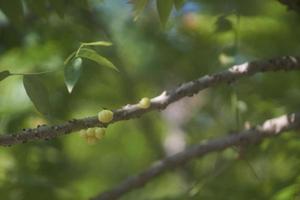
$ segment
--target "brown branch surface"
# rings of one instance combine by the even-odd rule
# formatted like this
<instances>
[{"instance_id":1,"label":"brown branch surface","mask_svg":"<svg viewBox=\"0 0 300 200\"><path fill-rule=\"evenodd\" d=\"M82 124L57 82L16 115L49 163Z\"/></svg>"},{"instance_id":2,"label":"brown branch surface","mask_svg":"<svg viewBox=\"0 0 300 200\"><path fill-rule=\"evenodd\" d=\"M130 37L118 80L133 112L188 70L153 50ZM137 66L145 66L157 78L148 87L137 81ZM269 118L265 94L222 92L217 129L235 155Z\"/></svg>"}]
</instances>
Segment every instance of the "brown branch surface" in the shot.
<instances>
[{"instance_id":1,"label":"brown branch surface","mask_svg":"<svg viewBox=\"0 0 300 200\"><path fill-rule=\"evenodd\" d=\"M170 104L184 97L192 96L204 89L223 83L230 83L247 76L251 76L257 73L262 72L281 71L300 70L300 57L286 56L282 57L265 60L254 61L234 66L224 71L210 75L204 76L192 81L184 83L173 89L164 92L160 95L151 99L151 106L147 109L142 109L137 106L137 104L127 105L119 109L114 111L114 119L108 124L101 123L97 120L97 116L90 117L79 119L74 119L62 124L52 126L46 125L30 129L24 129L18 133L6 134L0 136L0 146L8 146L20 143L24 143L28 141L37 140L49 139L53 138L91 127L101 127L108 126L109 124L124 120L127 120L138 117L150 111L165 109Z\"/></svg>"},{"instance_id":2,"label":"brown branch surface","mask_svg":"<svg viewBox=\"0 0 300 200\"><path fill-rule=\"evenodd\" d=\"M139 188L145 185L149 181L167 171L183 165L194 158L204 156L209 153L218 151L234 146L238 145L253 144L260 142L262 139L278 135L286 131L298 129L300 128L300 113L295 113L287 115L265 121L262 125L258 126L255 128L239 132L222 138L209 141L204 144L199 144L192 147L182 152L166 158L155 163L151 167L135 176L130 177L126 180L116 187L91 199L93 200L110 200L117 199L126 193L134 189Z\"/></svg>"}]
</instances>

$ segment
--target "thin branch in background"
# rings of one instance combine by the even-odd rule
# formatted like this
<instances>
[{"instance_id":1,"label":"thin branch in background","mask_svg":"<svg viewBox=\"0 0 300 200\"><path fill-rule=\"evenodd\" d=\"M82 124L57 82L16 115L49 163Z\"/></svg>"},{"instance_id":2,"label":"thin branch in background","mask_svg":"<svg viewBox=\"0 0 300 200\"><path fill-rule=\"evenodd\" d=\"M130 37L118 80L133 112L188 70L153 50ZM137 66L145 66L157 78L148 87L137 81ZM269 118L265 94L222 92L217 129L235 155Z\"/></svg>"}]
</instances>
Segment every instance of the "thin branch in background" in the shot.
<instances>
[{"instance_id":1,"label":"thin branch in background","mask_svg":"<svg viewBox=\"0 0 300 200\"><path fill-rule=\"evenodd\" d=\"M285 56L283 57L275 58L267 60L261 60L249 62L234 66L224 71L210 75L207 75L195 80L181 84L173 89L164 92L160 95L151 99L151 105L149 108L145 109L140 108L137 104L129 105L125 106L120 109L114 111L114 119L108 124L104 124L98 121L97 116L95 116L79 119L73 119L62 124L51 126L45 125L30 129L23 129L23 131L13 134L5 134L0 137L0 146L8 146L35 140L51 139L60 136L91 127L104 127L116 122L139 117L153 110L160 110L165 109L168 105L185 97L191 97L200 91L210 87L225 83L231 83L241 78L253 75L260 72L267 72L300 70L300 56Z\"/></svg>"},{"instance_id":2,"label":"thin branch in background","mask_svg":"<svg viewBox=\"0 0 300 200\"><path fill-rule=\"evenodd\" d=\"M208 173L204 178L203 176L203 180L199 180L187 191L187 195L190 197L193 197L200 193L205 187L210 182L214 180L224 172L230 168L233 164L235 162L229 162L220 166L220 168L214 169L213 173Z\"/></svg>"},{"instance_id":3,"label":"thin branch in background","mask_svg":"<svg viewBox=\"0 0 300 200\"><path fill-rule=\"evenodd\" d=\"M210 153L220 151L233 146L242 145L256 144L265 138L277 136L287 131L296 130L300 128L300 112L281 116L265 121L263 124L254 128L235 133L222 138L217 139L208 141L204 144L199 144L192 147L184 151L174 155L161 160L155 163L150 167L144 171L135 176L130 177L119 185L112 189L98 195L92 198L92 200L110 200L117 199L129 192L135 189L142 187L154 178L162 174L167 171L180 167L192 160L206 155Z\"/></svg>"}]
</instances>

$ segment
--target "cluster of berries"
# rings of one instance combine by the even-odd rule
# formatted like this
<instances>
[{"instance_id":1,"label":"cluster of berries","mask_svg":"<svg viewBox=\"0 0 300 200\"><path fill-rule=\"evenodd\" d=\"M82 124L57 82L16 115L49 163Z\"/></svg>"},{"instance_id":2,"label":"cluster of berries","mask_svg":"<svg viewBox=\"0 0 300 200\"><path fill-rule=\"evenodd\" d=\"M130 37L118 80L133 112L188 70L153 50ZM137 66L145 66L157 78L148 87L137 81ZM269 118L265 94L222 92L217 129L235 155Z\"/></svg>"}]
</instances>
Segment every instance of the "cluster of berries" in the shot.
<instances>
[{"instance_id":1,"label":"cluster of berries","mask_svg":"<svg viewBox=\"0 0 300 200\"><path fill-rule=\"evenodd\" d=\"M86 139L87 143L90 144L95 144L98 140L102 139L105 135L105 128L89 128L85 130L81 130L80 132L80 136Z\"/></svg>"},{"instance_id":2,"label":"cluster of berries","mask_svg":"<svg viewBox=\"0 0 300 200\"><path fill-rule=\"evenodd\" d=\"M90 144L95 144L98 140L102 139L105 135L105 128L101 128L97 127L99 128L89 128L85 130L81 130L80 133L81 136L86 139L87 143ZM107 109L100 111L98 114L98 120L102 123L108 123L112 121L114 113L110 110L105 110ZM144 97L139 101L138 106L139 108L146 109L150 107L151 103L150 99L146 97Z\"/></svg>"}]
</instances>

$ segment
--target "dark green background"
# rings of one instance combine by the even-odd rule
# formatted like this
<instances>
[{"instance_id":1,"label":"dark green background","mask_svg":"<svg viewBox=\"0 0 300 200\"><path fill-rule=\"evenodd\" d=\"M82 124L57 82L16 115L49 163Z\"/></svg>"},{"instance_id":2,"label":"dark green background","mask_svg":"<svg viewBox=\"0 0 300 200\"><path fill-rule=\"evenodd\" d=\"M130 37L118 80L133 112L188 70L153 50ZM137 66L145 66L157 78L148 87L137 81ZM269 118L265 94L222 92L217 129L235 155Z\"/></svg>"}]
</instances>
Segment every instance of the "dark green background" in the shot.
<instances>
[{"instance_id":1,"label":"dark green background","mask_svg":"<svg viewBox=\"0 0 300 200\"><path fill-rule=\"evenodd\" d=\"M86 5L85 1L70 1L54 9L48 6L28 3L26 14L22 14L22 7L17 6L20 1L14 0L2 2L0 16L0 71L7 70L16 73L56 71L39 76L50 92L52 120L58 123L75 117L79 118L94 115L103 107L115 109L127 104L136 102L144 96L152 97L158 95L165 89L172 88L182 82L188 81L209 73L220 71L235 63L241 63L249 60L269 58L284 55L298 55L300 50L300 19L297 13L287 10L285 6L274 0L239 1L235 0L211 0L187 1L181 10L173 11L166 27L161 27L154 1L148 5L137 21L133 21L132 5L123 0L104 1L92 0ZM176 128L184 135L180 141L187 146L212 138L223 136L231 131L242 128L246 122L254 125L267 119L299 109L300 89L300 77L298 72L277 72L260 75L242 80L230 85L222 85L202 92L191 100L177 104L168 109L168 114L180 116L170 120L165 112L153 112L139 119L117 123L108 128L106 137L95 145L90 146L76 133L49 141L32 142L0 149L0 199L10 200L57 199L61 200L86 199L117 184L126 178L144 169L156 160L165 156L164 144ZM191 162L182 169L166 173L142 188L125 195L123 199L179 199L200 199L227 200L250 199L272 199L277 200L300 199L300 142L298 134L293 133L267 140L256 146L248 146L242 149L242 159L238 159L238 149L228 149ZM12 76L0 82L0 132L4 134L18 131L25 127L31 127L47 122L44 116L36 111L26 94L22 84L22 76ZM105 40L113 42L113 47L96 47L97 52L108 58L120 69L119 73L87 60L83 60L83 70L79 81L72 93L68 95L63 76L63 61L72 51L76 50L81 42L99 41ZM237 107L239 111L238 121L236 115Z\"/></svg>"}]
</instances>

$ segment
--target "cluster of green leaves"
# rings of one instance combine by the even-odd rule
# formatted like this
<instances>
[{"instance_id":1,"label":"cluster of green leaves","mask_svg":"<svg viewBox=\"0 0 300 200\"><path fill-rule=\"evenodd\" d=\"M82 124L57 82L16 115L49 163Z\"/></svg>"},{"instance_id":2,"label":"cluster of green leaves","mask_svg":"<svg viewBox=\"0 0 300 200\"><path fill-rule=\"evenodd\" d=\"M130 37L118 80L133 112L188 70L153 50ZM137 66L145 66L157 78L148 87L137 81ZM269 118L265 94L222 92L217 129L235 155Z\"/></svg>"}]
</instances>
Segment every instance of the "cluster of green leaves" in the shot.
<instances>
[{"instance_id":1,"label":"cluster of green leaves","mask_svg":"<svg viewBox=\"0 0 300 200\"><path fill-rule=\"evenodd\" d=\"M87 47L94 46L111 46L112 44L108 42L102 41L97 41L99 42L81 43L81 44L77 51L75 51L66 59L64 63L65 67L64 72L65 79L65 83L69 92L71 93L75 85L79 79L81 74L82 62L82 58L88 59L97 63L103 66L108 67L117 71L119 71L118 70L112 62L111 62L106 58L100 55L94 50Z\"/></svg>"},{"instance_id":2,"label":"cluster of green leaves","mask_svg":"<svg viewBox=\"0 0 300 200\"><path fill-rule=\"evenodd\" d=\"M75 51L68 56L64 63L64 72L65 84L70 94L79 79L81 75L82 63L82 58L87 59L93 61L102 66L110 68L118 71L114 64L104 57L99 54L94 50L88 47L93 46L111 46L112 44L108 42L102 41L96 41L98 42L81 43L80 47ZM30 73L20 74L12 73L8 70L0 71L0 81L1 81L13 75L23 75L23 84L27 94L30 99L38 111L46 116L51 116L51 107L50 100L47 88L40 79L39 75L43 74L52 73L50 72Z\"/></svg>"}]
</instances>

